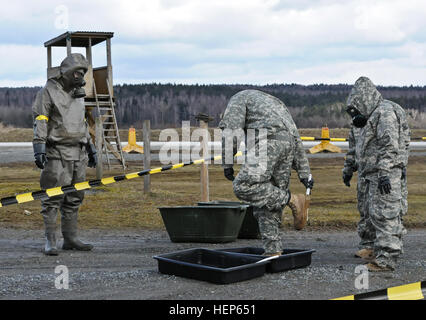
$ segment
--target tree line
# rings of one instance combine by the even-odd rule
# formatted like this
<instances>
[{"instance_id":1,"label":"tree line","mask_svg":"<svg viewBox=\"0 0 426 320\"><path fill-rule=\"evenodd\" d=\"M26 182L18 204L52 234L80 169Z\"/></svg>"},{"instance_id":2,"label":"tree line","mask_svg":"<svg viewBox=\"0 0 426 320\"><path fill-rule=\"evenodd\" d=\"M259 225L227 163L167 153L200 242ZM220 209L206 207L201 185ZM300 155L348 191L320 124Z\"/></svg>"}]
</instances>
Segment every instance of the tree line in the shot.
<instances>
[{"instance_id":1,"label":"tree line","mask_svg":"<svg viewBox=\"0 0 426 320\"><path fill-rule=\"evenodd\" d=\"M275 84L260 86L238 84L232 85L199 85L163 84L152 83L148 84L126 84L113 86L116 104L116 117L120 128L127 128L131 126L140 127L143 120L150 120L152 128L180 127L183 121L191 121L191 125L196 125L195 115L199 113L206 113L214 119L209 125L217 126L229 100L238 91L246 89L258 89L269 93L281 99L288 107L298 127L305 128L316 128L326 125L332 128L349 126L349 119L345 112L345 102L352 86L344 84L329 85L323 84L306 85L290 84ZM0 123L17 127L32 127L32 119L31 106L40 87L24 87L20 88L0 88ZM413 128L426 128L426 86L384 87L377 88L386 99L394 101L407 110Z\"/></svg>"}]
</instances>

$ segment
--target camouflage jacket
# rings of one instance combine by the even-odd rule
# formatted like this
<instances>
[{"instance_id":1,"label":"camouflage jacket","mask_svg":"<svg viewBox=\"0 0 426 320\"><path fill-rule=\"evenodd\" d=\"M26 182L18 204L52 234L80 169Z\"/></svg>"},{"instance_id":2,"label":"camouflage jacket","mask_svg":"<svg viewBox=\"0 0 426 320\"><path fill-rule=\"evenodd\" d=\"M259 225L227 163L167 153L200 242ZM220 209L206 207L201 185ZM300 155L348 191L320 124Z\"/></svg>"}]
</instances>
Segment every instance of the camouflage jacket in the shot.
<instances>
[{"instance_id":1,"label":"camouflage jacket","mask_svg":"<svg viewBox=\"0 0 426 320\"><path fill-rule=\"evenodd\" d=\"M268 136L274 135L284 130L290 133L294 137L295 153L294 161L292 166L298 173L300 179L307 178L310 172L309 165L297 128L287 108L283 102L274 96L258 90L243 90L234 95L230 100L225 111L219 126L222 130L227 129L233 129L231 130L242 129L245 133L249 129L265 129ZM222 156L225 152L225 132L222 138ZM232 164L227 163L223 163L223 167L232 167ZM234 153L238 146L234 145Z\"/></svg>"},{"instance_id":2,"label":"camouflage jacket","mask_svg":"<svg viewBox=\"0 0 426 320\"><path fill-rule=\"evenodd\" d=\"M359 140L359 136L362 129L354 126L352 126L348 136L348 151L346 155L344 164L343 173L348 174L346 175L351 175L358 170L358 160L360 151L359 149L360 145L356 143ZM358 146L358 151L357 149Z\"/></svg>"},{"instance_id":3,"label":"camouflage jacket","mask_svg":"<svg viewBox=\"0 0 426 320\"><path fill-rule=\"evenodd\" d=\"M356 141L356 150L359 150L358 171L362 177L366 177L374 175L379 177L388 175L392 169L406 167L408 162L410 137L410 131L406 117L405 111L397 104L388 100L384 100L372 82L367 77L361 77L357 81L348 98L347 104L352 106L368 119L365 127L361 129L358 141Z\"/></svg>"}]
</instances>

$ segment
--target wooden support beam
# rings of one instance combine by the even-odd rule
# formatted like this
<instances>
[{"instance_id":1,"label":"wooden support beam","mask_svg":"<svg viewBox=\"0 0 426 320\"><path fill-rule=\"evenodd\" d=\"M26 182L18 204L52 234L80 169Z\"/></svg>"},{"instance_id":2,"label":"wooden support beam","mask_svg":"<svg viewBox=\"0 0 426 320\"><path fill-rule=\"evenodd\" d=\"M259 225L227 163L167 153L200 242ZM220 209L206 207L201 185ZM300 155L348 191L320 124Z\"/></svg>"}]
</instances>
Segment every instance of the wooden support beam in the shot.
<instances>
[{"instance_id":1,"label":"wooden support beam","mask_svg":"<svg viewBox=\"0 0 426 320\"><path fill-rule=\"evenodd\" d=\"M208 202L209 200L209 182L208 165L205 161L201 165L200 179L201 185L201 201L204 202ZM208 147L208 122L201 120L199 120L200 124L200 128L203 130L203 134L201 143L202 157L204 159L206 159L210 157L210 153Z\"/></svg>"},{"instance_id":2,"label":"wooden support beam","mask_svg":"<svg viewBox=\"0 0 426 320\"><path fill-rule=\"evenodd\" d=\"M70 56L72 51L71 50L71 37L69 36L67 36L66 41L67 52L67 56Z\"/></svg>"},{"instance_id":3,"label":"wooden support beam","mask_svg":"<svg viewBox=\"0 0 426 320\"><path fill-rule=\"evenodd\" d=\"M121 159L120 155L119 154L111 144L107 141L105 141L106 146L111 153L113 153L113 154L117 159Z\"/></svg>"},{"instance_id":4,"label":"wooden support beam","mask_svg":"<svg viewBox=\"0 0 426 320\"><path fill-rule=\"evenodd\" d=\"M48 69L52 68L52 49L49 45L49 47L47 47L47 67Z\"/></svg>"},{"instance_id":5,"label":"wooden support beam","mask_svg":"<svg viewBox=\"0 0 426 320\"><path fill-rule=\"evenodd\" d=\"M88 46L86 48L86 58L91 66L92 64L92 51L91 38L89 38L88 41Z\"/></svg>"},{"instance_id":6,"label":"wooden support beam","mask_svg":"<svg viewBox=\"0 0 426 320\"><path fill-rule=\"evenodd\" d=\"M97 152L98 162L96 168L96 179L102 179L103 173L103 161L102 156L103 158L103 152L102 148L103 144L103 139L102 132L103 128L102 127L102 123L99 117L98 116L95 120L95 145Z\"/></svg>"},{"instance_id":7,"label":"wooden support beam","mask_svg":"<svg viewBox=\"0 0 426 320\"><path fill-rule=\"evenodd\" d=\"M112 39L108 38L106 40L106 47L107 63L107 67L108 77L109 81L108 82L110 87L111 97L113 94L113 82L112 67L111 48L111 40Z\"/></svg>"},{"instance_id":8,"label":"wooden support beam","mask_svg":"<svg viewBox=\"0 0 426 320\"><path fill-rule=\"evenodd\" d=\"M151 151L150 149L151 135L150 120L144 120L143 125L143 138L144 146L143 144L144 150L144 170L151 169ZM145 175L144 178L144 193L148 194L151 192L150 183L150 175Z\"/></svg>"}]
</instances>

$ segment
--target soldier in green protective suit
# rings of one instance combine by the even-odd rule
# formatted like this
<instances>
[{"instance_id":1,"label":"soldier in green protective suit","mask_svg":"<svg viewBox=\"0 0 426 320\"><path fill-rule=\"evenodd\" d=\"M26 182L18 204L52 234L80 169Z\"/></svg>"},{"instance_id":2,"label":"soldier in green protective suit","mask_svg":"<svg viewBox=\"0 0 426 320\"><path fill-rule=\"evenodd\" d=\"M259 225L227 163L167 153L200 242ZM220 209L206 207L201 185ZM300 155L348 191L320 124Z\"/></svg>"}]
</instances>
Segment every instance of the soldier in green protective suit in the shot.
<instances>
[{"instance_id":1,"label":"soldier in green protective suit","mask_svg":"<svg viewBox=\"0 0 426 320\"><path fill-rule=\"evenodd\" d=\"M96 167L97 161L96 150L91 140L88 129L88 125L85 120L85 108L83 98L85 94L83 87L85 85L84 76L88 68L88 63L82 54L74 53L63 60L60 66L60 73L58 77L48 79L47 83L38 93L32 108L34 119L34 131L33 146L36 165L42 170L40 181L41 188L45 189L69 185L85 181L86 167ZM44 221L46 241L44 251L45 255L58 255L56 240L56 221L58 208L61 213L61 229L64 240L62 248L67 251L73 249L87 251L93 249L92 245L81 242L77 237L77 223L78 211L84 197L84 191L75 191L64 195L56 196L42 201L42 208L41 212Z\"/></svg>"}]
</instances>

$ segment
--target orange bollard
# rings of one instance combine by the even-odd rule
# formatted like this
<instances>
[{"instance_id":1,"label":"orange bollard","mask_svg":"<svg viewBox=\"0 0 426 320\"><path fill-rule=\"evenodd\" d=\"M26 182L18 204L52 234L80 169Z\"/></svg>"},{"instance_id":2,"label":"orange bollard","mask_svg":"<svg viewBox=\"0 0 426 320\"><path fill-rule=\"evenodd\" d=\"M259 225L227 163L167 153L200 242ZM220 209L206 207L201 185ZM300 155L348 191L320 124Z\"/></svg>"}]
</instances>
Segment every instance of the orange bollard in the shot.
<instances>
[{"instance_id":1,"label":"orange bollard","mask_svg":"<svg viewBox=\"0 0 426 320\"><path fill-rule=\"evenodd\" d=\"M127 153L144 153L144 151L143 147L136 144L136 137L135 128L131 127L129 130L128 139L128 145L124 147L123 146L123 151Z\"/></svg>"},{"instance_id":2,"label":"orange bollard","mask_svg":"<svg viewBox=\"0 0 426 320\"><path fill-rule=\"evenodd\" d=\"M310 153L312 154L322 152L329 152L340 153L342 152L341 148L338 147L332 144L331 144L329 140L322 140L319 144L309 149ZM321 133L321 138L324 139L330 139L329 128L327 127L323 127Z\"/></svg>"}]
</instances>

